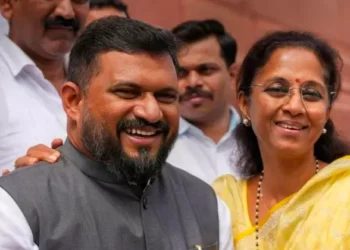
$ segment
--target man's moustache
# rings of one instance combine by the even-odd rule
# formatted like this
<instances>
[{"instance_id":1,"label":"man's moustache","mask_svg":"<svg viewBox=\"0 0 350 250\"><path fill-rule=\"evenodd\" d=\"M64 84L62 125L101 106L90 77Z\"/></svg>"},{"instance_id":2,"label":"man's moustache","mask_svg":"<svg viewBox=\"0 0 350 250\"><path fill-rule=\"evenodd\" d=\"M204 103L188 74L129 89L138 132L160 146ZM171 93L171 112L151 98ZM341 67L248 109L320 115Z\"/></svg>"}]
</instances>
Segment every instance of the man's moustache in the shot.
<instances>
[{"instance_id":1,"label":"man's moustache","mask_svg":"<svg viewBox=\"0 0 350 250\"><path fill-rule=\"evenodd\" d=\"M191 99L191 98L198 97L213 99L213 95L211 93L198 88L188 88L185 93L181 95L180 96L180 102L187 101Z\"/></svg>"},{"instance_id":2,"label":"man's moustache","mask_svg":"<svg viewBox=\"0 0 350 250\"><path fill-rule=\"evenodd\" d=\"M59 16L54 18L49 18L45 20L44 25L46 29L55 28L60 28L60 27L64 28L68 28L73 30L76 31L80 29L80 25L79 21L75 18L71 19L66 19L62 17Z\"/></svg>"}]
</instances>

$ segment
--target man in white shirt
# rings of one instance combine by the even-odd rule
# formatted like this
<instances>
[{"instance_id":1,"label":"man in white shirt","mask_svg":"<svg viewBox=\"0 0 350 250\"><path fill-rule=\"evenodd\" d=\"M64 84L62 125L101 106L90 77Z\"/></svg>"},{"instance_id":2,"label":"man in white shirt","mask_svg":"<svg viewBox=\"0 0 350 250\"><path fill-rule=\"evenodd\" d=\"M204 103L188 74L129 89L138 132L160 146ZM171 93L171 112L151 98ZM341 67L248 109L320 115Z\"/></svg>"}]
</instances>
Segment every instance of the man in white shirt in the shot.
<instances>
[{"instance_id":1,"label":"man in white shirt","mask_svg":"<svg viewBox=\"0 0 350 250\"><path fill-rule=\"evenodd\" d=\"M218 177L225 174L231 174L236 175L233 162L235 155L235 141L233 133L236 126L240 121L240 117L236 111L230 104L233 98L236 69L235 63L237 46L233 37L226 32L224 26L216 20L204 20L200 21L190 21L180 24L171 31L185 43L178 53L180 68L179 74L180 98L180 113L182 117L177 141L168 159L168 163L185 170L210 184Z\"/></svg>"},{"instance_id":2,"label":"man in white shirt","mask_svg":"<svg viewBox=\"0 0 350 250\"><path fill-rule=\"evenodd\" d=\"M0 170L11 168L16 158L26 153L28 147L34 144L43 143L49 146L52 139L57 137L65 138L66 118L63 110L58 90L65 80L66 76L66 55L70 50L84 25L89 11L89 0L78 1L72 0L45 1L39 0L2 0L0 5L0 9L3 16L10 24L8 36L1 34L0 39L0 89L4 97L0 101Z\"/></svg>"}]
</instances>

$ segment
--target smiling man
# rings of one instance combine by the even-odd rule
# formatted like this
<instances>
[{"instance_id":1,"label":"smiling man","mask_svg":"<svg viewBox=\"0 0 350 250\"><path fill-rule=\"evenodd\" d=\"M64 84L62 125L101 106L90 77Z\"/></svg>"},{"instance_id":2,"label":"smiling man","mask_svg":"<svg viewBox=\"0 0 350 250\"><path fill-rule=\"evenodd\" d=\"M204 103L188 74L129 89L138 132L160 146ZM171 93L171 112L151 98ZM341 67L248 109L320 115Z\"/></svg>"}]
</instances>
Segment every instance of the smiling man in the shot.
<instances>
[{"instance_id":1,"label":"smiling man","mask_svg":"<svg viewBox=\"0 0 350 250\"><path fill-rule=\"evenodd\" d=\"M58 90L65 81L67 74L65 62L66 55L71 49L85 23L89 9L89 0L59 0L53 1L31 0L0 0L0 11L10 25L9 35L0 35L0 91L5 96L0 101L0 113L2 117L0 121L0 170L12 166L15 159L27 151L28 146L41 142L50 145L51 138L65 138L66 117L63 110Z\"/></svg>"},{"instance_id":2,"label":"smiling man","mask_svg":"<svg viewBox=\"0 0 350 250\"><path fill-rule=\"evenodd\" d=\"M60 149L61 157L56 164L42 163L12 173L0 178L0 249L80 250L97 249L159 249L163 250L184 249L232 250L230 216L226 206L218 199L209 185L184 171L164 163L177 135L179 119L176 47L175 39L171 33L131 19L115 17L108 17L92 23L79 38L71 52L68 80L60 89L64 108L67 115L67 140Z\"/></svg>"}]
</instances>

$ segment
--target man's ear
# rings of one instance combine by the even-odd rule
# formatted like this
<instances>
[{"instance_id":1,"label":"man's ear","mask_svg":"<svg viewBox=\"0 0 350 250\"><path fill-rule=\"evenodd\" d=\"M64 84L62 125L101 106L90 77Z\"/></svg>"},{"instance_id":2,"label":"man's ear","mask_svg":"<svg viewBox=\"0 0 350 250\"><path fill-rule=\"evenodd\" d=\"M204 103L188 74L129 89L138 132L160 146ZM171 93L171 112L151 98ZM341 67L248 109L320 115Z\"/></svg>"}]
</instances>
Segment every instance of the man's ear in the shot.
<instances>
[{"instance_id":1,"label":"man's ear","mask_svg":"<svg viewBox=\"0 0 350 250\"><path fill-rule=\"evenodd\" d=\"M62 85L62 86L60 90L60 94L62 99L62 103L65 111L68 117L78 123L79 122L82 110L83 100L83 96L84 94L80 87L76 84L72 82L67 82Z\"/></svg>"},{"instance_id":2,"label":"man's ear","mask_svg":"<svg viewBox=\"0 0 350 250\"><path fill-rule=\"evenodd\" d=\"M16 0L0 0L0 11L3 17L9 22L11 21L13 14L13 8Z\"/></svg>"},{"instance_id":3,"label":"man's ear","mask_svg":"<svg viewBox=\"0 0 350 250\"><path fill-rule=\"evenodd\" d=\"M236 77L238 73L239 67L238 63L232 63L228 68L230 75L232 78L236 78Z\"/></svg>"},{"instance_id":4,"label":"man's ear","mask_svg":"<svg viewBox=\"0 0 350 250\"><path fill-rule=\"evenodd\" d=\"M232 63L228 68L229 77L230 77L229 83L229 87L231 103L232 104L235 106L237 106L237 102L236 89L236 83L238 71L239 66L237 65L239 64Z\"/></svg>"},{"instance_id":5,"label":"man's ear","mask_svg":"<svg viewBox=\"0 0 350 250\"><path fill-rule=\"evenodd\" d=\"M239 65L236 63L232 63L228 68L229 73L231 80L232 87L235 88L235 85L238 72L239 68Z\"/></svg>"}]
</instances>

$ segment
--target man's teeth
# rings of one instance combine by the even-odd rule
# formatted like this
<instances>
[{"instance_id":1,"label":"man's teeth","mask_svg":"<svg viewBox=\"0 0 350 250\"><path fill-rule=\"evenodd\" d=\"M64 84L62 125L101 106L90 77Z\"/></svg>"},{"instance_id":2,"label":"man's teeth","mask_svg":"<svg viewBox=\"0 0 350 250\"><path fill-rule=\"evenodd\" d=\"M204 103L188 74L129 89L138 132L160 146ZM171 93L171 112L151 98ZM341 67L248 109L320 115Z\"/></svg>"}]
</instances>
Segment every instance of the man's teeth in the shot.
<instances>
[{"instance_id":1,"label":"man's teeth","mask_svg":"<svg viewBox=\"0 0 350 250\"><path fill-rule=\"evenodd\" d=\"M303 128L294 126L281 123L278 123L278 127L279 126L286 129L295 130L300 130Z\"/></svg>"},{"instance_id":2,"label":"man's teeth","mask_svg":"<svg viewBox=\"0 0 350 250\"><path fill-rule=\"evenodd\" d=\"M126 132L131 135L147 136L152 136L156 134L156 131L150 132L144 131L137 129L127 129Z\"/></svg>"}]
</instances>

